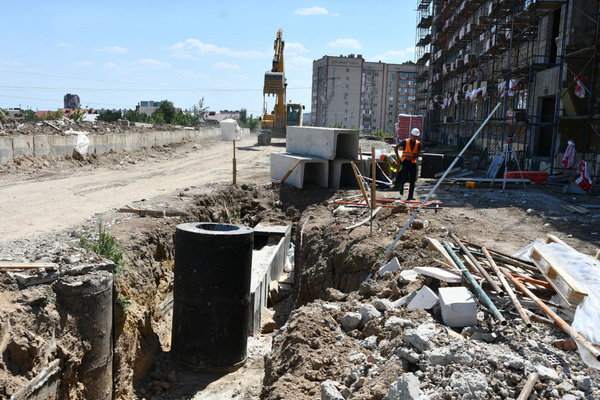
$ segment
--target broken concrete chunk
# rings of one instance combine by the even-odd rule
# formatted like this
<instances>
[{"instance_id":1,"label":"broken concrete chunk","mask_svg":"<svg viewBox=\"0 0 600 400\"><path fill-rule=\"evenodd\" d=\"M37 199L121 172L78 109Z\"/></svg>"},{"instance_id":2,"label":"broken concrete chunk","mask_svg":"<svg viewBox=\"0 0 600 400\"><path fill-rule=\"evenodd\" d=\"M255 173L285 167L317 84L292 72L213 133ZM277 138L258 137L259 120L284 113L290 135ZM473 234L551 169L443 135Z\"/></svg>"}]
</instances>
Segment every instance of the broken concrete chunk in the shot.
<instances>
[{"instance_id":1,"label":"broken concrete chunk","mask_svg":"<svg viewBox=\"0 0 600 400\"><path fill-rule=\"evenodd\" d=\"M384 327L386 330L390 330L395 327L398 326L412 328L414 328L414 325L412 321L395 316L392 316L385 322Z\"/></svg>"},{"instance_id":2,"label":"broken concrete chunk","mask_svg":"<svg viewBox=\"0 0 600 400\"><path fill-rule=\"evenodd\" d=\"M460 283L463 281L462 276L451 271L447 269L436 267L416 267L412 269L417 273L451 283Z\"/></svg>"},{"instance_id":3,"label":"broken concrete chunk","mask_svg":"<svg viewBox=\"0 0 600 400\"><path fill-rule=\"evenodd\" d=\"M420 388L420 381L413 373L409 372L403 375L396 381L391 384L388 389L388 396L389 400L419 400L421 393Z\"/></svg>"},{"instance_id":4,"label":"broken concrete chunk","mask_svg":"<svg viewBox=\"0 0 600 400\"><path fill-rule=\"evenodd\" d=\"M380 318L381 314L373 305L369 304L366 304L362 306L361 307L360 313L362 317L361 322L362 326L363 325L375 318Z\"/></svg>"},{"instance_id":5,"label":"broken concrete chunk","mask_svg":"<svg viewBox=\"0 0 600 400\"><path fill-rule=\"evenodd\" d=\"M485 375L477 370L469 370L471 371L462 372L458 371L452 374L450 378L450 386L461 395L461 398L466 399L482 399L486 397L488 388L487 379Z\"/></svg>"},{"instance_id":6,"label":"broken concrete chunk","mask_svg":"<svg viewBox=\"0 0 600 400\"><path fill-rule=\"evenodd\" d=\"M448 365L457 364L468 366L473 365L475 358L474 352L468 351L461 351L453 350L448 347L437 347L426 352L426 356L427 356L432 366L440 365L444 366Z\"/></svg>"},{"instance_id":7,"label":"broken concrete chunk","mask_svg":"<svg viewBox=\"0 0 600 400\"><path fill-rule=\"evenodd\" d=\"M458 327L473 326L477 324L477 306L475 298L467 288L462 287L450 287L438 289L442 318L445 324L450 327Z\"/></svg>"},{"instance_id":8,"label":"broken concrete chunk","mask_svg":"<svg viewBox=\"0 0 600 400\"><path fill-rule=\"evenodd\" d=\"M426 323L420 325L415 329L406 329L403 333L402 338L405 342L410 344L422 352L427 350L431 348L438 341L435 341L436 333L436 328L434 323Z\"/></svg>"},{"instance_id":9,"label":"broken concrete chunk","mask_svg":"<svg viewBox=\"0 0 600 400\"><path fill-rule=\"evenodd\" d=\"M542 365L535 365L534 368L534 372L536 372L539 376L541 380L551 380L555 382L559 382L559 376L558 372L554 369L546 367Z\"/></svg>"},{"instance_id":10,"label":"broken concrete chunk","mask_svg":"<svg viewBox=\"0 0 600 400\"><path fill-rule=\"evenodd\" d=\"M362 347L366 348L371 350L376 348L378 340L377 341L377 336L372 335L364 339L361 343Z\"/></svg>"},{"instance_id":11,"label":"broken concrete chunk","mask_svg":"<svg viewBox=\"0 0 600 400\"><path fill-rule=\"evenodd\" d=\"M386 299L374 299L370 304L374 306L378 311L383 312L390 310L394 308L394 306L392 302Z\"/></svg>"},{"instance_id":12,"label":"broken concrete chunk","mask_svg":"<svg viewBox=\"0 0 600 400\"><path fill-rule=\"evenodd\" d=\"M408 303L407 308L412 309L421 309L423 310L430 309L435 306L438 302L438 297L428 286L423 286L417 293L415 297Z\"/></svg>"},{"instance_id":13,"label":"broken concrete chunk","mask_svg":"<svg viewBox=\"0 0 600 400\"><path fill-rule=\"evenodd\" d=\"M329 380L327 380L321 383L321 400L344 400L344 398L336 386L340 385L336 382Z\"/></svg>"},{"instance_id":14,"label":"broken concrete chunk","mask_svg":"<svg viewBox=\"0 0 600 400\"><path fill-rule=\"evenodd\" d=\"M418 280L419 273L416 272L415 269L411 269L413 270L403 270L400 274L400 283L407 283L414 282Z\"/></svg>"},{"instance_id":15,"label":"broken concrete chunk","mask_svg":"<svg viewBox=\"0 0 600 400\"><path fill-rule=\"evenodd\" d=\"M395 257L385 265L379 269L378 274L381 278L383 276L385 272L398 270L400 269L400 265L398 260L397 257Z\"/></svg>"},{"instance_id":16,"label":"broken concrete chunk","mask_svg":"<svg viewBox=\"0 0 600 400\"><path fill-rule=\"evenodd\" d=\"M342 316L341 321L342 328L347 332L353 330L357 328L361 321L362 317L360 313L352 312L348 312Z\"/></svg>"}]
</instances>

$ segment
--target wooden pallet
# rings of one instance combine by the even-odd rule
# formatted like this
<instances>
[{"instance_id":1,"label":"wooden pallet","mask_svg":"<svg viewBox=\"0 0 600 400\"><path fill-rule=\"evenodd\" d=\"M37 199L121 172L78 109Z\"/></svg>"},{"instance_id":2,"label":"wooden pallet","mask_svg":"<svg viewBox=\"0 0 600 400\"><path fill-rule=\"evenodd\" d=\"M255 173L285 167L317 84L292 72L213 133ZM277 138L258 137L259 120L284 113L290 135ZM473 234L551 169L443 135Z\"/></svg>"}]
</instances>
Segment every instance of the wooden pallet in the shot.
<instances>
[{"instance_id":1,"label":"wooden pallet","mask_svg":"<svg viewBox=\"0 0 600 400\"><path fill-rule=\"evenodd\" d=\"M533 246L530 257L539 270L562 298L574 309L588 295L587 291L568 274L557 262L547 255L543 254L539 247Z\"/></svg>"},{"instance_id":2,"label":"wooden pallet","mask_svg":"<svg viewBox=\"0 0 600 400\"><path fill-rule=\"evenodd\" d=\"M587 214L591 212L586 208L585 207L568 204L564 204L560 206L564 207L563 208L574 213L585 214Z\"/></svg>"}]
</instances>

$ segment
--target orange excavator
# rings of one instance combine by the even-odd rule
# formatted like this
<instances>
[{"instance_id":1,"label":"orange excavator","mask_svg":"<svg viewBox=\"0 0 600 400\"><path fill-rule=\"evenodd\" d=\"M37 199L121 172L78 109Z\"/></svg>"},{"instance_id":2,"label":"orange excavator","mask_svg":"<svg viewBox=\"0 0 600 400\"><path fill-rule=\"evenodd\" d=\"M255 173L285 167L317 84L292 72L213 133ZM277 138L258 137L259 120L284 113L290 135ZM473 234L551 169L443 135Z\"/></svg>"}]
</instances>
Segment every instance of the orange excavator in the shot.
<instances>
[{"instance_id":1,"label":"orange excavator","mask_svg":"<svg viewBox=\"0 0 600 400\"><path fill-rule=\"evenodd\" d=\"M282 29L279 29L274 44L274 54L271 71L265 72L263 95L263 115L261 119L261 129L258 138L258 145L266 145L270 144L272 138L285 138L286 134L287 126L302 126L302 111L305 107L298 103L286 103L286 88L287 84L284 72L284 47L285 43L282 38ZM275 97L276 102L271 113L267 109L267 99L271 94Z\"/></svg>"}]
</instances>

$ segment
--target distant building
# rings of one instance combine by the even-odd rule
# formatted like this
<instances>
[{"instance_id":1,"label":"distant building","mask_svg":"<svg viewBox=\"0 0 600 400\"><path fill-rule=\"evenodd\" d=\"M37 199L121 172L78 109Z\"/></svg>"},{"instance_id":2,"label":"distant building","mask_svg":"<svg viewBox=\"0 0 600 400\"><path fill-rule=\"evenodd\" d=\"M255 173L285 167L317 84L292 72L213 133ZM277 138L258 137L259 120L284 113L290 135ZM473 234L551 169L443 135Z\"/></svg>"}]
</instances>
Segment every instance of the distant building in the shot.
<instances>
[{"instance_id":1,"label":"distant building","mask_svg":"<svg viewBox=\"0 0 600 400\"><path fill-rule=\"evenodd\" d=\"M311 112L303 112L302 115L302 125L306 126L307 125L311 124Z\"/></svg>"},{"instance_id":2,"label":"distant building","mask_svg":"<svg viewBox=\"0 0 600 400\"><path fill-rule=\"evenodd\" d=\"M145 115L150 116L161 106L162 102L163 101L156 101L150 100L148 101L140 101L136 107L136 111L141 114L147 114Z\"/></svg>"},{"instance_id":3,"label":"distant building","mask_svg":"<svg viewBox=\"0 0 600 400\"><path fill-rule=\"evenodd\" d=\"M69 93L64 96L64 108L66 109L73 108L75 109L80 108L80 97L76 94L71 94Z\"/></svg>"},{"instance_id":4,"label":"distant building","mask_svg":"<svg viewBox=\"0 0 600 400\"><path fill-rule=\"evenodd\" d=\"M21 118L25 117L25 116L21 108L9 108L5 111L7 111L9 117L17 118Z\"/></svg>"},{"instance_id":5,"label":"distant building","mask_svg":"<svg viewBox=\"0 0 600 400\"><path fill-rule=\"evenodd\" d=\"M233 111L227 110L220 110L218 114L214 111L209 111L205 116L205 121L211 123L218 124L222 121L228 118L239 119L240 115L240 111L238 110Z\"/></svg>"},{"instance_id":6,"label":"distant building","mask_svg":"<svg viewBox=\"0 0 600 400\"><path fill-rule=\"evenodd\" d=\"M360 129L366 133L370 133L380 129L386 132L394 132L394 125L397 121L398 114L413 114L416 92L416 65L410 61L400 64L392 64L365 61L361 55L350 54L348 57L342 56L337 57L327 56L313 62L312 100L311 109L311 125L324 127L335 126Z\"/></svg>"}]
</instances>

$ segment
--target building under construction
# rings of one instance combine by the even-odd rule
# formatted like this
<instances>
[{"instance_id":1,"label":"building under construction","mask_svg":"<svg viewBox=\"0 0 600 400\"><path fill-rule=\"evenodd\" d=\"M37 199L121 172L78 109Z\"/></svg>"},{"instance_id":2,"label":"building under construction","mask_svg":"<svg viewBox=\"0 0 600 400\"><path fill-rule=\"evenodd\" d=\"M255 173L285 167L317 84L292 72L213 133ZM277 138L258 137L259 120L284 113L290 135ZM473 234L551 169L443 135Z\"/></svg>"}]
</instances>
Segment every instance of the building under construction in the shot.
<instances>
[{"instance_id":1,"label":"building under construction","mask_svg":"<svg viewBox=\"0 0 600 400\"><path fill-rule=\"evenodd\" d=\"M489 117L489 122L481 130L475 144L486 155L485 160L509 150L506 154L524 170L545 170L551 173L563 172L562 158L570 140L575 144L576 155L573 170L583 160L587 161L594 183L599 184L600 167L599 54L599 2L595 0L546 1L542 0L418 0L417 8L416 61L418 68L416 113L426 115L425 139L439 144L460 146L468 141Z\"/></svg>"}]
</instances>

